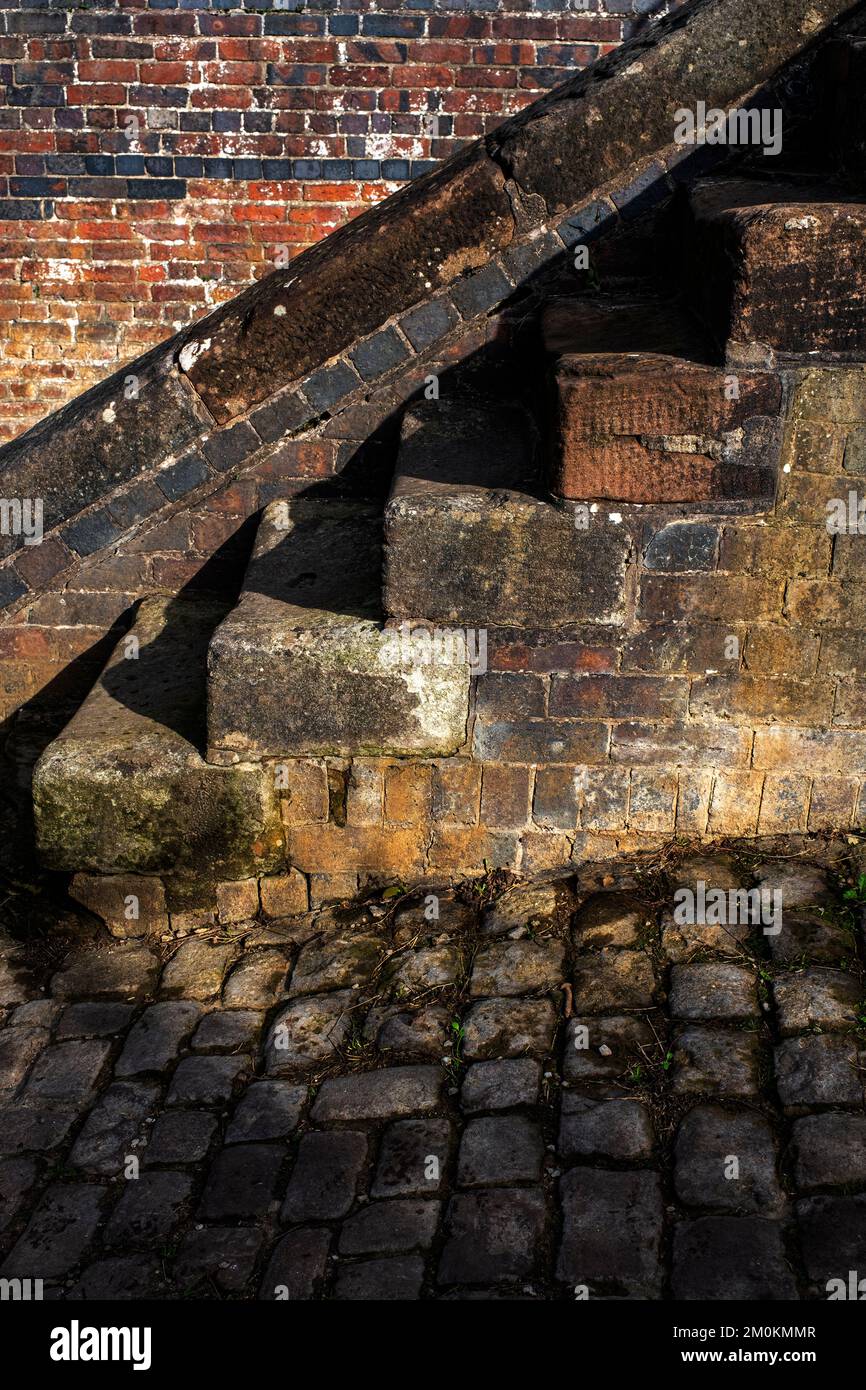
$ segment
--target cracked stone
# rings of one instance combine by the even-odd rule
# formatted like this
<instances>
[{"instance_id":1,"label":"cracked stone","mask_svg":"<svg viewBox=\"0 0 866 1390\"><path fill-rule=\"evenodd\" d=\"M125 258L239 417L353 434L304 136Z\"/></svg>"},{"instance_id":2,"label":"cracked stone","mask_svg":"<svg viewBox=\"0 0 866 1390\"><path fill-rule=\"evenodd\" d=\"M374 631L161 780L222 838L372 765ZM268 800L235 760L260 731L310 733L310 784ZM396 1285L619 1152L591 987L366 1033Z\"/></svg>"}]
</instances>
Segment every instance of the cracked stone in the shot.
<instances>
[{"instance_id":1,"label":"cracked stone","mask_svg":"<svg viewBox=\"0 0 866 1390\"><path fill-rule=\"evenodd\" d=\"M0 1099L11 1099L21 1085L34 1062L50 1042L50 1033L46 1028L26 1027L4 1029L0 1034Z\"/></svg>"},{"instance_id":2,"label":"cracked stone","mask_svg":"<svg viewBox=\"0 0 866 1390\"><path fill-rule=\"evenodd\" d=\"M325 1228L292 1231L279 1241L272 1254L260 1286L259 1298L266 1301L275 1299L297 1301L312 1300L319 1291L328 1269L328 1257L331 1241L331 1232Z\"/></svg>"},{"instance_id":3,"label":"cracked stone","mask_svg":"<svg viewBox=\"0 0 866 1390\"><path fill-rule=\"evenodd\" d=\"M458 1158L457 1182L460 1186L469 1187L507 1182L540 1181L544 1154L544 1146L539 1126L522 1116L503 1117L487 1117L471 1120L467 1125L462 1136Z\"/></svg>"},{"instance_id":4,"label":"cracked stone","mask_svg":"<svg viewBox=\"0 0 866 1390\"><path fill-rule=\"evenodd\" d=\"M192 1002L173 1001L156 1003L147 1008L130 1032L115 1069L116 1075L123 1077L144 1073L164 1071L175 1058L201 1016L201 1005Z\"/></svg>"},{"instance_id":5,"label":"cracked stone","mask_svg":"<svg viewBox=\"0 0 866 1390\"><path fill-rule=\"evenodd\" d=\"M787 1037L813 1029L825 1032L850 1030L856 1027L862 992L856 978L844 971L822 968L811 968L781 977L773 983L773 992L781 1035Z\"/></svg>"},{"instance_id":6,"label":"cracked stone","mask_svg":"<svg viewBox=\"0 0 866 1390\"><path fill-rule=\"evenodd\" d=\"M438 1195L443 1185L450 1143L450 1127L447 1121L433 1118L424 1120L411 1119L398 1121L390 1125L384 1133L375 1175L370 1194L373 1198Z\"/></svg>"},{"instance_id":7,"label":"cracked stone","mask_svg":"<svg viewBox=\"0 0 866 1390\"><path fill-rule=\"evenodd\" d=\"M555 1007L548 999L534 1000L508 1000L490 999L474 1004L467 1010L464 1020L464 1056L469 1061L506 1057L517 1057L527 1053L545 1054L551 1047L557 1020Z\"/></svg>"},{"instance_id":8,"label":"cracked stone","mask_svg":"<svg viewBox=\"0 0 866 1390\"><path fill-rule=\"evenodd\" d=\"M90 1113L73 1147L69 1160L71 1165L103 1176L114 1176L122 1170L125 1158L134 1150L134 1143L142 1132L145 1121L156 1112L160 1091L159 1086L144 1083L119 1081L112 1084L102 1095Z\"/></svg>"},{"instance_id":9,"label":"cracked stone","mask_svg":"<svg viewBox=\"0 0 866 1390\"><path fill-rule=\"evenodd\" d=\"M388 1119L428 1113L439 1107L445 1077L441 1069L430 1066L405 1066L328 1079L321 1085L310 1116L315 1123Z\"/></svg>"},{"instance_id":10,"label":"cracked stone","mask_svg":"<svg viewBox=\"0 0 866 1390\"><path fill-rule=\"evenodd\" d=\"M470 983L471 997L498 996L514 996L555 989L562 982L565 959L565 947L563 942L556 940L539 942L520 941L502 943L498 942L481 947L475 958Z\"/></svg>"},{"instance_id":11,"label":"cracked stone","mask_svg":"<svg viewBox=\"0 0 866 1390\"><path fill-rule=\"evenodd\" d=\"M670 1007L673 1017L696 1020L725 1020L733 1022L742 1022L756 1016L759 1010L754 973L740 966L724 963L676 964L671 971Z\"/></svg>"},{"instance_id":12,"label":"cracked stone","mask_svg":"<svg viewBox=\"0 0 866 1390\"><path fill-rule=\"evenodd\" d=\"M359 1178L366 1164L368 1153L368 1139L363 1132L344 1131L326 1132L308 1132L301 1139L282 1208L281 1220L292 1223L343 1218L351 1209L355 1200Z\"/></svg>"},{"instance_id":13,"label":"cracked stone","mask_svg":"<svg viewBox=\"0 0 866 1390\"><path fill-rule=\"evenodd\" d=\"M757 1036L752 1033L728 1032L705 1028L687 1028L677 1035L673 1048L673 1090L680 1094L718 1094L735 1098L748 1098L758 1094L760 1051Z\"/></svg>"},{"instance_id":14,"label":"cracked stone","mask_svg":"<svg viewBox=\"0 0 866 1390\"><path fill-rule=\"evenodd\" d=\"M654 1172L613 1172L582 1168L572 1169L559 1181L564 1224L556 1271L557 1278L571 1286L588 1285L590 1295L606 1292L650 1298L659 1297L663 1278L661 1252L663 1201L659 1177Z\"/></svg>"},{"instance_id":15,"label":"cracked stone","mask_svg":"<svg viewBox=\"0 0 866 1390\"><path fill-rule=\"evenodd\" d=\"M248 1086L237 1106L225 1136L226 1144L284 1139L293 1133L299 1123L301 1114L308 1097L307 1087L277 1080L255 1082Z\"/></svg>"},{"instance_id":16,"label":"cracked stone","mask_svg":"<svg viewBox=\"0 0 866 1390\"><path fill-rule=\"evenodd\" d=\"M439 1201L395 1198L370 1204L343 1223L339 1240L340 1255L396 1253L428 1249L436 1233L441 1206Z\"/></svg>"},{"instance_id":17,"label":"cracked stone","mask_svg":"<svg viewBox=\"0 0 866 1390\"><path fill-rule=\"evenodd\" d=\"M283 1008L273 1022L265 1044L266 1066L269 1075L296 1074L313 1071L320 1066L337 1060L339 1052L351 1033L355 1019L354 1008L358 999L353 991L340 991L333 993L298 999Z\"/></svg>"},{"instance_id":18,"label":"cracked stone","mask_svg":"<svg viewBox=\"0 0 866 1390\"><path fill-rule=\"evenodd\" d=\"M611 1013L626 1010L652 1008L655 985L652 963L649 957L641 951L625 951L605 949L593 955L577 957L574 967L574 1007L582 1013Z\"/></svg>"},{"instance_id":19,"label":"cracked stone","mask_svg":"<svg viewBox=\"0 0 866 1390\"><path fill-rule=\"evenodd\" d=\"M856 1040L844 1035L808 1035L787 1040L775 1049L775 1070L778 1093L784 1108L790 1112L813 1105L862 1105L864 1100L862 1077L857 1068L859 1061Z\"/></svg>"},{"instance_id":20,"label":"cracked stone","mask_svg":"<svg viewBox=\"0 0 866 1390\"><path fill-rule=\"evenodd\" d=\"M280 949L258 949L245 954L229 973L223 991L223 1001L229 1008L250 1009L257 1010L270 1008L282 995L287 973L287 959Z\"/></svg>"},{"instance_id":21,"label":"cracked stone","mask_svg":"<svg viewBox=\"0 0 866 1390\"><path fill-rule=\"evenodd\" d=\"M194 939L183 943L167 964L162 975L161 988L162 994L203 1001L214 998L220 993L224 977L229 967L238 955L239 947L237 943L213 944L209 941Z\"/></svg>"},{"instance_id":22,"label":"cracked stone","mask_svg":"<svg viewBox=\"0 0 866 1390\"><path fill-rule=\"evenodd\" d=\"M450 1036L450 1013L441 1005L430 1005L415 1012L401 1011L397 1012L385 1011L384 1021L380 1022L383 1013L376 1011L371 1016L372 1038L380 1052L398 1054L402 1057L414 1054L438 1058L443 1055ZM369 1035L365 1028L365 1037Z\"/></svg>"},{"instance_id":23,"label":"cracked stone","mask_svg":"<svg viewBox=\"0 0 866 1390\"><path fill-rule=\"evenodd\" d=\"M464 1078L461 1093L462 1109L468 1113L491 1110L504 1110L519 1106L535 1106L538 1102L541 1079L541 1064L533 1058L497 1061L477 1062L469 1067Z\"/></svg>"},{"instance_id":24,"label":"cracked stone","mask_svg":"<svg viewBox=\"0 0 866 1390\"><path fill-rule=\"evenodd\" d=\"M674 1233L672 1286L674 1299L690 1301L785 1301L798 1299L797 1285L785 1255L782 1229L779 1223L758 1217L711 1216L679 1224Z\"/></svg>"},{"instance_id":25,"label":"cracked stone","mask_svg":"<svg viewBox=\"0 0 866 1390\"><path fill-rule=\"evenodd\" d=\"M825 1187L850 1187L866 1185L866 1119L863 1115L827 1114L805 1116L795 1121L792 1128L792 1146L795 1163L795 1179L798 1189L809 1192Z\"/></svg>"},{"instance_id":26,"label":"cracked stone","mask_svg":"<svg viewBox=\"0 0 866 1390\"><path fill-rule=\"evenodd\" d=\"M764 1117L750 1110L734 1111L711 1105L695 1107L682 1121L676 1138L674 1182L678 1198L685 1205L730 1213L775 1216L782 1211L784 1200L776 1172L777 1154L772 1129Z\"/></svg>"},{"instance_id":27,"label":"cracked stone","mask_svg":"<svg viewBox=\"0 0 866 1390\"><path fill-rule=\"evenodd\" d=\"M637 1162L651 1157L654 1146L654 1134L651 1116L646 1106L640 1101L625 1099L590 1100L564 1091L562 1101L558 1148L563 1158L605 1158L626 1162Z\"/></svg>"},{"instance_id":28,"label":"cracked stone","mask_svg":"<svg viewBox=\"0 0 866 1390\"><path fill-rule=\"evenodd\" d=\"M382 953L383 941L378 936L363 935L345 939L330 939L323 943L312 942L304 946L293 971L287 995L291 998L350 987L361 987L370 979Z\"/></svg>"}]
</instances>

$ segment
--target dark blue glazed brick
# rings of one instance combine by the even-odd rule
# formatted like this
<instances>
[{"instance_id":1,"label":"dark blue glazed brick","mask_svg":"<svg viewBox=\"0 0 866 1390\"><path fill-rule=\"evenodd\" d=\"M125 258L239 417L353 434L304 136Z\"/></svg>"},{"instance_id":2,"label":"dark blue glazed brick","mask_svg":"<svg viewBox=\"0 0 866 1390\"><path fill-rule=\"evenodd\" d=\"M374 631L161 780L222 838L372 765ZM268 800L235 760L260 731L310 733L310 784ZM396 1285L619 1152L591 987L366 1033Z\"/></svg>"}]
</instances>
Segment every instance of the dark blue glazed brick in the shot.
<instances>
[{"instance_id":1,"label":"dark blue glazed brick","mask_svg":"<svg viewBox=\"0 0 866 1390\"><path fill-rule=\"evenodd\" d=\"M134 485L108 503L107 508L112 518L125 529L129 528L161 508L165 503L165 498L156 485L150 482L142 482Z\"/></svg>"},{"instance_id":2,"label":"dark blue glazed brick","mask_svg":"<svg viewBox=\"0 0 866 1390\"><path fill-rule=\"evenodd\" d=\"M666 176L666 171L660 163L654 163L624 188L611 194L612 200L619 210L624 220L632 220L670 196L671 189Z\"/></svg>"},{"instance_id":3,"label":"dark blue glazed brick","mask_svg":"<svg viewBox=\"0 0 866 1390\"><path fill-rule=\"evenodd\" d=\"M352 15L331 15L328 21L328 28L330 33L336 36L350 36L359 33L359 17Z\"/></svg>"},{"instance_id":4,"label":"dark blue glazed brick","mask_svg":"<svg viewBox=\"0 0 866 1390\"><path fill-rule=\"evenodd\" d=\"M109 154L85 155L85 168L84 172L88 175L101 176L112 176L115 172L115 161L113 156Z\"/></svg>"},{"instance_id":5,"label":"dark blue glazed brick","mask_svg":"<svg viewBox=\"0 0 866 1390\"><path fill-rule=\"evenodd\" d=\"M359 378L347 363L341 361L312 375L304 384L303 389L306 397L318 412L329 410L340 400L359 385Z\"/></svg>"},{"instance_id":6,"label":"dark blue glazed brick","mask_svg":"<svg viewBox=\"0 0 866 1390\"><path fill-rule=\"evenodd\" d=\"M616 213L606 202L596 201L572 214L560 224L557 231L567 247L590 241L605 231L616 218Z\"/></svg>"},{"instance_id":7,"label":"dark blue glazed brick","mask_svg":"<svg viewBox=\"0 0 866 1390\"><path fill-rule=\"evenodd\" d=\"M214 111L212 121L213 131L221 133L235 133L240 131L241 125L241 118L240 113L227 111Z\"/></svg>"},{"instance_id":8,"label":"dark blue glazed brick","mask_svg":"<svg viewBox=\"0 0 866 1390\"><path fill-rule=\"evenodd\" d=\"M292 161L288 159L263 159L261 163L263 179L275 180L292 179Z\"/></svg>"},{"instance_id":9,"label":"dark blue glazed brick","mask_svg":"<svg viewBox=\"0 0 866 1390\"><path fill-rule=\"evenodd\" d=\"M399 327L416 350L420 352L433 343L447 335L460 320L459 314L448 299L441 297L407 313L399 322Z\"/></svg>"},{"instance_id":10,"label":"dark blue glazed brick","mask_svg":"<svg viewBox=\"0 0 866 1390\"><path fill-rule=\"evenodd\" d=\"M322 177L321 161L314 160L297 159L293 161L293 176L298 179L317 179Z\"/></svg>"},{"instance_id":11,"label":"dark blue glazed brick","mask_svg":"<svg viewBox=\"0 0 866 1390\"><path fill-rule=\"evenodd\" d=\"M75 154L55 154L46 156L45 164L46 170L49 174L80 175L85 172L84 156Z\"/></svg>"},{"instance_id":12,"label":"dark blue glazed brick","mask_svg":"<svg viewBox=\"0 0 866 1390\"><path fill-rule=\"evenodd\" d=\"M470 317L488 310L506 298L513 288L503 271L494 263L490 263L478 272L454 283L451 288L451 295L463 317Z\"/></svg>"},{"instance_id":13,"label":"dark blue glazed brick","mask_svg":"<svg viewBox=\"0 0 866 1390\"><path fill-rule=\"evenodd\" d=\"M203 444L203 451L209 463L220 472L237 466L259 447L261 441L252 426L244 421L228 429L224 429L213 435Z\"/></svg>"},{"instance_id":14,"label":"dark blue glazed brick","mask_svg":"<svg viewBox=\"0 0 866 1390\"><path fill-rule=\"evenodd\" d=\"M143 175L145 172L145 161L143 156L137 155L126 154L116 156L116 170L118 175L133 176Z\"/></svg>"},{"instance_id":15,"label":"dark blue glazed brick","mask_svg":"<svg viewBox=\"0 0 866 1390\"><path fill-rule=\"evenodd\" d=\"M28 199L0 199L0 220L39 220L42 215L42 207L39 201L35 201Z\"/></svg>"},{"instance_id":16,"label":"dark blue glazed brick","mask_svg":"<svg viewBox=\"0 0 866 1390\"><path fill-rule=\"evenodd\" d=\"M175 171L178 177L191 178L198 178L202 177L204 171L202 158L198 157L182 156L177 156L174 161L175 165Z\"/></svg>"},{"instance_id":17,"label":"dark blue glazed brick","mask_svg":"<svg viewBox=\"0 0 866 1390\"><path fill-rule=\"evenodd\" d=\"M375 180L381 177L380 163L378 160L358 159L352 161L352 178L368 180Z\"/></svg>"},{"instance_id":18,"label":"dark blue glazed brick","mask_svg":"<svg viewBox=\"0 0 866 1390\"><path fill-rule=\"evenodd\" d=\"M561 242L552 231L546 231L529 241L508 249L502 257L504 267L515 283L519 283L547 265L559 255L565 255Z\"/></svg>"},{"instance_id":19,"label":"dark blue glazed brick","mask_svg":"<svg viewBox=\"0 0 866 1390\"><path fill-rule=\"evenodd\" d=\"M395 181L409 180L411 169L410 161L399 159L381 160L381 176L385 179Z\"/></svg>"},{"instance_id":20,"label":"dark blue glazed brick","mask_svg":"<svg viewBox=\"0 0 866 1390\"><path fill-rule=\"evenodd\" d=\"M173 501L192 491L209 477L210 472L205 461L198 452L193 451L169 466L160 470L157 475L158 485L167 498Z\"/></svg>"},{"instance_id":21,"label":"dark blue glazed brick","mask_svg":"<svg viewBox=\"0 0 866 1390\"><path fill-rule=\"evenodd\" d=\"M127 180L127 197L154 200L186 198L186 184L185 180L157 179L146 178Z\"/></svg>"},{"instance_id":22,"label":"dark blue glazed brick","mask_svg":"<svg viewBox=\"0 0 866 1390\"><path fill-rule=\"evenodd\" d=\"M173 161L171 157L157 156L148 156L145 162L147 175L159 178L170 178L174 173Z\"/></svg>"},{"instance_id":23,"label":"dark blue glazed brick","mask_svg":"<svg viewBox=\"0 0 866 1390\"><path fill-rule=\"evenodd\" d=\"M28 587L12 568L0 569L0 608L7 607L28 592Z\"/></svg>"},{"instance_id":24,"label":"dark blue glazed brick","mask_svg":"<svg viewBox=\"0 0 866 1390\"><path fill-rule=\"evenodd\" d=\"M313 419L316 412L297 391L279 397L263 406L250 417L250 422L263 442L268 443L276 442L285 435L296 432Z\"/></svg>"},{"instance_id":25,"label":"dark blue glazed brick","mask_svg":"<svg viewBox=\"0 0 866 1390\"><path fill-rule=\"evenodd\" d=\"M224 179L231 179L233 174L232 164L232 160L228 158L218 157L211 158L205 157L203 161L205 177L210 177Z\"/></svg>"},{"instance_id":26,"label":"dark blue glazed brick","mask_svg":"<svg viewBox=\"0 0 866 1390\"><path fill-rule=\"evenodd\" d=\"M361 377L366 381L373 379L406 361L410 355L409 351L393 328L389 328L360 344L351 354L352 360Z\"/></svg>"},{"instance_id":27,"label":"dark blue glazed brick","mask_svg":"<svg viewBox=\"0 0 866 1390\"><path fill-rule=\"evenodd\" d=\"M122 533L122 529L112 519L106 507L80 517L62 529L61 534L67 546L81 556L86 556L116 541Z\"/></svg>"},{"instance_id":28,"label":"dark blue glazed brick","mask_svg":"<svg viewBox=\"0 0 866 1390\"><path fill-rule=\"evenodd\" d=\"M239 180L253 180L262 178L262 165L260 160L249 158L234 158L233 163L234 177Z\"/></svg>"}]
</instances>

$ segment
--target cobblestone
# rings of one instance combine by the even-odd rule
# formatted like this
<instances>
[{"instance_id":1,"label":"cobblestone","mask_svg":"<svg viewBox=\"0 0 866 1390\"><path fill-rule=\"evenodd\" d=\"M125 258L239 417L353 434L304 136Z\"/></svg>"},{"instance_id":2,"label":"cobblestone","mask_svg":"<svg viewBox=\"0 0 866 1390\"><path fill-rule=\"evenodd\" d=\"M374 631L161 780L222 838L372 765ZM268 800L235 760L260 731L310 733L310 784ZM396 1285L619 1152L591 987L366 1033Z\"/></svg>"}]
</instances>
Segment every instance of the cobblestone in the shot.
<instances>
[{"instance_id":1,"label":"cobblestone","mask_svg":"<svg viewBox=\"0 0 866 1390\"><path fill-rule=\"evenodd\" d=\"M866 1242L866 1054L858 1024L863 995L852 935L843 930L835 869L768 851L752 876L733 856L707 850L678 861L675 847L667 879L630 863L589 866L572 882L519 884L483 898L447 888L400 905L330 906L298 917L186 937L165 965L148 945L87 936L0 974L0 1278L43 1278L47 1296L71 1300L172 1298L373 1301L539 1299L826 1300L829 1282L858 1269ZM702 880L711 886L782 891L785 924L780 937L673 922L673 890Z\"/></svg>"}]
</instances>

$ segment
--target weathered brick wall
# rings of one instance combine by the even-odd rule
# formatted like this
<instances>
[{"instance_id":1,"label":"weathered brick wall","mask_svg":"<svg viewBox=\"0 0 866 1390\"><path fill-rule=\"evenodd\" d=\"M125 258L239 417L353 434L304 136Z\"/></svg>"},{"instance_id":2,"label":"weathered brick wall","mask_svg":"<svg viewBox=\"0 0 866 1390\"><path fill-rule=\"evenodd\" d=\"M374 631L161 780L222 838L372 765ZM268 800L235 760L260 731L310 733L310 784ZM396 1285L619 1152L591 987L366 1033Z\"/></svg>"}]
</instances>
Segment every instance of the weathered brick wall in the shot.
<instances>
[{"instance_id":1,"label":"weathered brick wall","mask_svg":"<svg viewBox=\"0 0 866 1390\"><path fill-rule=\"evenodd\" d=\"M399 0L342 0L305 6L297 0L67 0L5 0L0 12L0 344L0 444L97 381L413 177L512 114L679 0Z\"/></svg>"}]
</instances>

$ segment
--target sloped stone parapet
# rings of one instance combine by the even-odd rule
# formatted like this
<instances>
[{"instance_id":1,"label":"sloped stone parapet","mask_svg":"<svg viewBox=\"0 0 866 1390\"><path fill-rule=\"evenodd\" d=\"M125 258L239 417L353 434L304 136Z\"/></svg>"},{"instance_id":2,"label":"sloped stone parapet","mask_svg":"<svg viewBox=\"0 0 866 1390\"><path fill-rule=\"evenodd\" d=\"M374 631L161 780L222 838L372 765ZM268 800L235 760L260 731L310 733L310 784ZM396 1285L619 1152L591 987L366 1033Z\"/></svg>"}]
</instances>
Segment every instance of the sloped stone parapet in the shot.
<instances>
[{"instance_id":1,"label":"sloped stone parapet","mask_svg":"<svg viewBox=\"0 0 866 1390\"><path fill-rule=\"evenodd\" d=\"M548 214L572 208L594 191L621 176L628 165L673 143L679 110L705 103L707 108L724 107L758 90L784 63L818 37L825 27L854 8L849 0L700 0L667 16L585 72L554 90L488 137L488 145L527 202L535 199Z\"/></svg>"},{"instance_id":2,"label":"sloped stone parapet","mask_svg":"<svg viewBox=\"0 0 866 1390\"><path fill-rule=\"evenodd\" d=\"M283 854L279 810L273 779L254 766L210 767L198 751L207 640L224 609L216 603L175 599L146 599L131 633L121 640L103 674L76 715L40 759L34 774L34 806L39 849L45 863L54 869L109 873L186 873L232 879L279 866Z\"/></svg>"},{"instance_id":3,"label":"sloped stone parapet","mask_svg":"<svg viewBox=\"0 0 866 1390\"><path fill-rule=\"evenodd\" d=\"M264 514L239 605L215 632L209 653L208 718L211 756L215 759L311 754L450 754L465 743L469 704L469 667L465 643L456 633L443 642L424 630L387 629L380 619L381 521L374 508L351 503L301 499L271 504Z\"/></svg>"},{"instance_id":4,"label":"sloped stone parapet","mask_svg":"<svg viewBox=\"0 0 866 1390\"><path fill-rule=\"evenodd\" d=\"M554 627L571 622L615 623L621 621L628 538L617 527L590 524L586 529L577 525L573 509L544 500L535 475L534 444L526 415L518 407L440 400L413 407L405 416L397 471L385 515L384 605L390 618L411 617L476 626Z\"/></svg>"}]
</instances>

